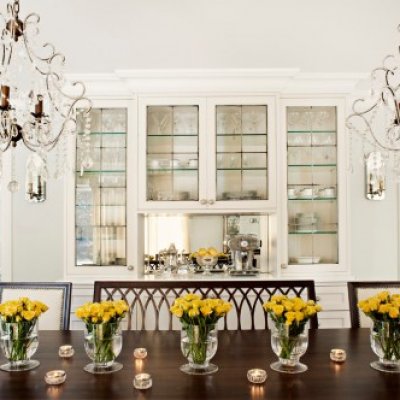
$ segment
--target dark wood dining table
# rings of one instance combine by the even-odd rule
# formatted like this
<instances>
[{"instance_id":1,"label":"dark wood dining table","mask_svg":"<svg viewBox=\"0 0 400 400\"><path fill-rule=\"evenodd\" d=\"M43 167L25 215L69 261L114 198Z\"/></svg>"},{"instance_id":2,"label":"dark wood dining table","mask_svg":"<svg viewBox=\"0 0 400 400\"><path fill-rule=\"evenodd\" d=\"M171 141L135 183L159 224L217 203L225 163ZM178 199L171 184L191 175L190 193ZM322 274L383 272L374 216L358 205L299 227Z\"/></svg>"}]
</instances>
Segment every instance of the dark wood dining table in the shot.
<instances>
[{"instance_id":1,"label":"dark wood dining table","mask_svg":"<svg viewBox=\"0 0 400 400\"><path fill-rule=\"evenodd\" d=\"M173 400L188 399L230 399L281 399L326 399L344 400L361 399L400 399L400 375L384 373L373 370L368 364L377 358L372 352L369 341L369 331L365 329L310 330L308 350L301 360L310 368L304 373L295 375L283 374L271 370L269 364L277 359L271 349L269 331L220 331L218 349L213 361L220 368L215 374L206 376L193 376L182 373L178 368L186 361L180 351L180 333L175 331L153 332L124 332L123 349L117 360L124 365L122 370L109 375L92 375L82 369L89 361L83 346L83 331L62 332L54 331L39 331L40 343L38 351L33 358L40 361L40 366L34 370L21 372L0 372L0 400L66 399L71 400L169 399ZM48 386L43 377L48 370L63 369L67 374L66 382L58 386ZM149 372L154 380L152 388L145 390L136 390L132 384L134 375L140 372ZM246 375L250 368L261 368L267 370L268 378L264 384L259 385L248 383ZM335 364L329 359L330 348L344 348L349 356L344 364ZM58 358L58 347L63 344L72 344L76 352L71 359ZM148 352L147 359L139 361L134 359L133 350L137 347L146 347ZM6 361L1 354L1 363Z\"/></svg>"}]
</instances>

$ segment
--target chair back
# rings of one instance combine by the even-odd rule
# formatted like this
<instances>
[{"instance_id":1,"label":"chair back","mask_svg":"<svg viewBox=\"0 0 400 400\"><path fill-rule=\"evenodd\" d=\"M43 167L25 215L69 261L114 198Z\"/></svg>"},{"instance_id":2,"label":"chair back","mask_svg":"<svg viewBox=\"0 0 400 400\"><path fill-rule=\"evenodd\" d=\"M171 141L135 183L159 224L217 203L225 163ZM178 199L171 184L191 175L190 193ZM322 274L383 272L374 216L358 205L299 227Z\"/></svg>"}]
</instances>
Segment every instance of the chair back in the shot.
<instances>
[{"instance_id":1,"label":"chair back","mask_svg":"<svg viewBox=\"0 0 400 400\"><path fill-rule=\"evenodd\" d=\"M247 330L264 329L268 327L268 320L262 306L273 294L282 294L301 297L308 300L316 300L314 281L248 281L96 281L94 287L94 301L125 299L130 307L126 328L138 330L171 330L180 329L180 324L177 318L173 317L169 310L176 298L190 292L206 297L222 298L232 304L232 311L219 321L219 329L232 330ZM310 321L310 328L318 328L318 322L316 314Z\"/></svg>"},{"instance_id":2,"label":"chair back","mask_svg":"<svg viewBox=\"0 0 400 400\"><path fill-rule=\"evenodd\" d=\"M351 328L364 328L371 327L373 321L368 317L359 309L357 305L360 300L373 296L382 291L387 290L393 293L400 293L400 281L382 281L370 282L365 281L361 282L348 282L348 292L351 322Z\"/></svg>"},{"instance_id":3,"label":"chair back","mask_svg":"<svg viewBox=\"0 0 400 400\"><path fill-rule=\"evenodd\" d=\"M70 322L71 293L72 287L72 283L62 282L42 282L38 283L18 282L0 282L0 303L10 300L14 300L23 297L27 297L33 300L37 300L46 304L49 308L46 312L41 315L39 319L39 328L45 330L68 330Z\"/></svg>"}]
</instances>

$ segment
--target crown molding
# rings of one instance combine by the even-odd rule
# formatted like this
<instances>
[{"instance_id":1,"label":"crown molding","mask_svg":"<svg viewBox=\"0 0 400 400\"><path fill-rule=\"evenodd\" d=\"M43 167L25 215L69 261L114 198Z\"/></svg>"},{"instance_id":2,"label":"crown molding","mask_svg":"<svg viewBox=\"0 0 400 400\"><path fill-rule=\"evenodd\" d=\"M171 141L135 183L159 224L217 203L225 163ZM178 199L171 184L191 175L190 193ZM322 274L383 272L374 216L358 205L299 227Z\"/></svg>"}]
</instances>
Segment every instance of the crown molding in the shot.
<instances>
[{"instance_id":1,"label":"crown molding","mask_svg":"<svg viewBox=\"0 0 400 400\"><path fill-rule=\"evenodd\" d=\"M250 93L273 93L286 95L307 93L308 94L351 94L360 83L366 80L370 76L366 73L303 73L298 69L282 69L159 69L137 70L118 70L109 74L68 74L67 79L83 81L87 88L87 94L92 97L113 98L130 97L143 93L216 93L238 93L243 92Z\"/></svg>"}]
</instances>

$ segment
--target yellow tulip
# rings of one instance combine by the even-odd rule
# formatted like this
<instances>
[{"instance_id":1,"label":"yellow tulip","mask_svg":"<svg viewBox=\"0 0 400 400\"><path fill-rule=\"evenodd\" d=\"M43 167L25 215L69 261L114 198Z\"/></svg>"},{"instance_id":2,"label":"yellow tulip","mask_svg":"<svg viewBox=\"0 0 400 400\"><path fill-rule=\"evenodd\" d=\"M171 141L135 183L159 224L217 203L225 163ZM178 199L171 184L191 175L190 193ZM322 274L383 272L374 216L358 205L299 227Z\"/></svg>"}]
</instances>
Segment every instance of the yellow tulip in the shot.
<instances>
[{"instance_id":1,"label":"yellow tulip","mask_svg":"<svg viewBox=\"0 0 400 400\"><path fill-rule=\"evenodd\" d=\"M285 309L283 305L276 305L272 307L272 310L275 315L279 317L280 316L281 316Z\"/></svg>"},{"instance_id":2,"label":"yellow tulip","mask_svg":"<svg viewBox=\"0 0 400 400\"><path fill-rule=\"evenodd\" d=\"M35 313L36 312L27 310L22 312L22 315L25 320L30 321L35 317Z\"/></svg>"},{"instance_id":3,"label":"yellow tulip","mask_svg":"<svg viewBox=\"0 0 400 400\"><path fill-rule=\"evenodd\" d=\"M399 308L391 307L390 306L389 313L390 318L397 319L399 316Z\"/></svg>"},{"instance_id":4,"label":"yellow tulip","mask_svg":"<svg viewBox=\"0 0 400 400\"><path fill-rule=\"evenodd\" d=\"M198 308L191 308L188 312L189 317L192 318L199 316L200 313Z\"/></svg>"},{"instance_id":5,"label":"yellow tulip","mask_svg":"<svg viewBox=\"0 0 400 400\"><path fill-rule=\"evenodd\" d=\"M206 317L207 316L211 315L213 311L212 308L206 305L204 305L204 306L200 308L201 314Z\"/></svg>"}]
</instances>

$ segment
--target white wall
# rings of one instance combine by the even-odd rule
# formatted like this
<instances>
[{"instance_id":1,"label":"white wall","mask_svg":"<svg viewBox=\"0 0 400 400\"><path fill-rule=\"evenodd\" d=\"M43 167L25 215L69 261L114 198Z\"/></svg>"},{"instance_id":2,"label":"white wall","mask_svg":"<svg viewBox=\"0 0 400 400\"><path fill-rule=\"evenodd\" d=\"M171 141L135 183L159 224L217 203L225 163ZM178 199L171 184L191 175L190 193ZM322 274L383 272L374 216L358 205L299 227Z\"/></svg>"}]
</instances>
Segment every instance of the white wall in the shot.
<instances>
[{"instance_id":1,"label":"white wall","mask_svg":"<svg viewBox=\"0 0 400 400\"><path fill-rule=\"evenodd\" d=\"M37 0L33 2L21 2L21 15L36 10L41 16L42 38L52 42L67 56L67 72L110 72L116 69L157 68L259 68L289 67L300 68L302 72L367 72L379 63L386 53L394 51L399 41L396 29L400 12L400 2L396 0L337 0L333 1L309 0L144 0ZM63 221L64 188L62 180L48 184L48 201L43 204L32 205L24 201L22 191L14 195L13 264L13 280L50 280L62 278L64 228ZM387 201L375 203L363 199L363 171L357 171L351 176L352 254L353 269L357 278L396 278L398 274L397 194L393 187L388 185ZM18 157L18 170L21 176L25 163L25 159Z\"/></svg>"}]
</instances>

